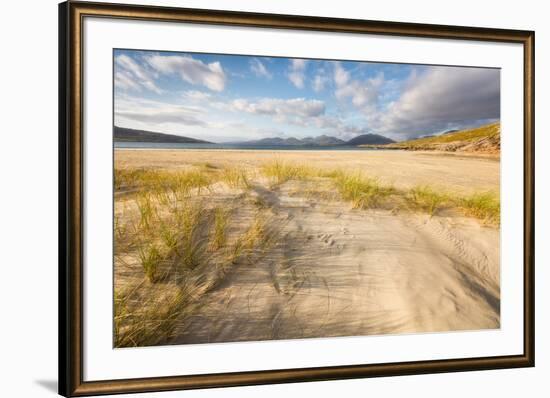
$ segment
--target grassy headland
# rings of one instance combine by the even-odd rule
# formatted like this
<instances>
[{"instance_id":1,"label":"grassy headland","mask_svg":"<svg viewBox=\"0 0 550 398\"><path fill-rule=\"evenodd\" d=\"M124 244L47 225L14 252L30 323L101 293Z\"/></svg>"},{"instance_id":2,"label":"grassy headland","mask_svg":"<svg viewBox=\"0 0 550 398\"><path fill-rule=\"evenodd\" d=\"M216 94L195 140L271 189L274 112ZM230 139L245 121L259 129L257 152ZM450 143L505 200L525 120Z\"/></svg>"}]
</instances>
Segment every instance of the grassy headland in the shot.
<instances>
[{"instance_id":1,"label":"grassy headland","mask_svg":"<svg viewBox=\"0 0 550 398\"><path fill-rule=\"evenodd\" d=\"M435 150L439 151L490 154L500 154L500 123L498 122L476 128L447 133L440 135L427 137L406 141L381 145L367 145L364 147L374 147L384 149L390 149L419 150L430 151Z\"/></svg>"}]
</instances>

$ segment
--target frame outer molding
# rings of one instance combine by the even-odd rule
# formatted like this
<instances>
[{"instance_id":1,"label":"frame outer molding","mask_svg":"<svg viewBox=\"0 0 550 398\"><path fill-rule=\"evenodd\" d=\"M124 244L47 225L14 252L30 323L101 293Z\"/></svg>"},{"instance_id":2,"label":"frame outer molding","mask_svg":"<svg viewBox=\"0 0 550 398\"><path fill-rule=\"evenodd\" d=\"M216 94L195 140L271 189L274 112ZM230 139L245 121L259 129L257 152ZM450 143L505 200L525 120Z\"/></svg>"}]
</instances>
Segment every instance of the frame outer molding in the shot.
<instances>
[{"instance_id":1,"label":"frame outer molding","mask_svg":"<svg viewBox=\"0 0 550 398\"><path fill-rule=\"evenodd\" d=\"M534 75L535 69L534 46L535 32L528 31L389 22L193 9L67 1L59 5L59 241L59 341L59 393L65 397L252 385L435 373L527 367L535 366L534 233ZM115 380L83 381L83 333L82 326L83 290L82 173L82 26L83 18L88 16L144 20L170 21L241 26L360 33L499 42L520 43L524 48L524 286L524 351L522 355L377 364L244 372Z\"/></svg>"}]
</instances>

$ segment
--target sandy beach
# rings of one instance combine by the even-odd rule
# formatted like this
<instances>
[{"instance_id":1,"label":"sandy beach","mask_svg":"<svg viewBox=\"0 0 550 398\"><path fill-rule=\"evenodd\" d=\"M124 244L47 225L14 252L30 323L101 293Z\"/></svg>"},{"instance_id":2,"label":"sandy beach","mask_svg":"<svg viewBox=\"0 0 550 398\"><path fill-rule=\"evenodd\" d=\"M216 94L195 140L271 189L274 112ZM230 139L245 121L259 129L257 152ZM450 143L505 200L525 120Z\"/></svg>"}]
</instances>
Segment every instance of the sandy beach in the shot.
<instances>
[{"instance_id":1,"label":"sandy beach","mask_svg":"<svg viewBox=\"0 0 550 398\"><path fill-rule=\"evenodd\" d=\"M116 150L116 167L127 167L132 168L147 167L169 169L179 169L207 162L220 165L239 165L253 169L268 161L275 159L292 162L297 162L320 168L361 170L370 175L375 176L388 183L394 184L398 187L408 188L416 185L427 184L458 192L469 192L481 190L499 190L500 178L500 163L498 157L448 153L395 151L396 150L362 151L291 150L287 151L245 150Z\"/></svg>"},{"instance_id":2,"label":"sandy beach","mask_svg":"<svg viewBox=\"0 0 550 398\"><path fill-rule=\"evenodd\" d=\"M115 170L152 170L172 172L204 169L214 176L222 175L224 169L236 167L246 172L246 186L238 186L213 177L205 189L198 188L191 200L201 204L205 212L223 208L229 215L226 247L237 247L235 241L260 221L265 225L262 234L270 244L258 246L222 265L217 254L196 268L203 271L189 274L188 281L201 281L201 287L194 290L193 310L176 316L165 336L154 344L177 344L405 333L419 333L500 328L499 227L452 208L428 212L396 205L390 200L384 205L355 206L338 194L326 170L343 170L363 173L388 186L404 198L417 186L427 185L450 195L469 195L478 192L499 192L500 164L499 159L418 152L392 151L298 151L223 150L115 150ZM132 300L139 300L145 293L134 293L146 285L137 249L131 244L123 245L123 235L115 235L115 290L124 292L132 285ZM303 164L321 171L312 178L291 178L275 183L261 168L270 160L287 164ZM115 192L115 212L121 225L130 225L140 215L132 186L122 184ZM172 288L169 281L149 285L147 292L160 295Z\"/></svg>"}]
</instances>

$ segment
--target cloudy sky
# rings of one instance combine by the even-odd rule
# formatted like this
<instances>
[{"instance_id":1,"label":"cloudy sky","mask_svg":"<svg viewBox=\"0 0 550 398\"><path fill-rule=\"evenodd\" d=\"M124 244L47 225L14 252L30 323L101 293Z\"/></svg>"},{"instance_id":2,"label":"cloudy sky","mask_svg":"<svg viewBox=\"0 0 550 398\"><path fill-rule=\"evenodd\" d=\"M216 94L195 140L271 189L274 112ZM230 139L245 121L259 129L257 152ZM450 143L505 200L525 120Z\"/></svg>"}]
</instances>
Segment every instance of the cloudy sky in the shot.
<instances>
[{"instance_id":1,"label":"cloudy sky","mask_svg":"<svg viewBox=\"0 0 550 398\"><path fill-rule=\"evenodd\" d=\"M207 54L116 50L114 56L115 125L123 127L175 134L218 142L226 142L258 139L268 137L302 137L326 134L345 139L366 133L377 133L399 140L460 128L472 127L500 119L500 71L494 69L336 61Z\"/></svg>"}]
</instances>

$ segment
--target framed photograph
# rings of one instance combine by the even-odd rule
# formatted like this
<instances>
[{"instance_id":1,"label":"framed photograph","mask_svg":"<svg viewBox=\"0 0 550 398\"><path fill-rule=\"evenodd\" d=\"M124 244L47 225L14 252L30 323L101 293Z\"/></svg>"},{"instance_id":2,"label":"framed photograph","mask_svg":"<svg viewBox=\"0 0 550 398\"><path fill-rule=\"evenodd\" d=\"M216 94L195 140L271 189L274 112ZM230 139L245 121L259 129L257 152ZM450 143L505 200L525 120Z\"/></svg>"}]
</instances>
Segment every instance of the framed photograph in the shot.
<instances>
[{"instance_id":1,"label":"framed photograph","mask_svg":"<svg viewBox=\"0 0 550 398\"><path fill-rule=\"evenodd\" d=\"M80 2L69 1L59 5L59 181L59 390L62 395L75 396L310 381L534 366L534 32L526 31Z\"/></svg>"}]
</instances>

